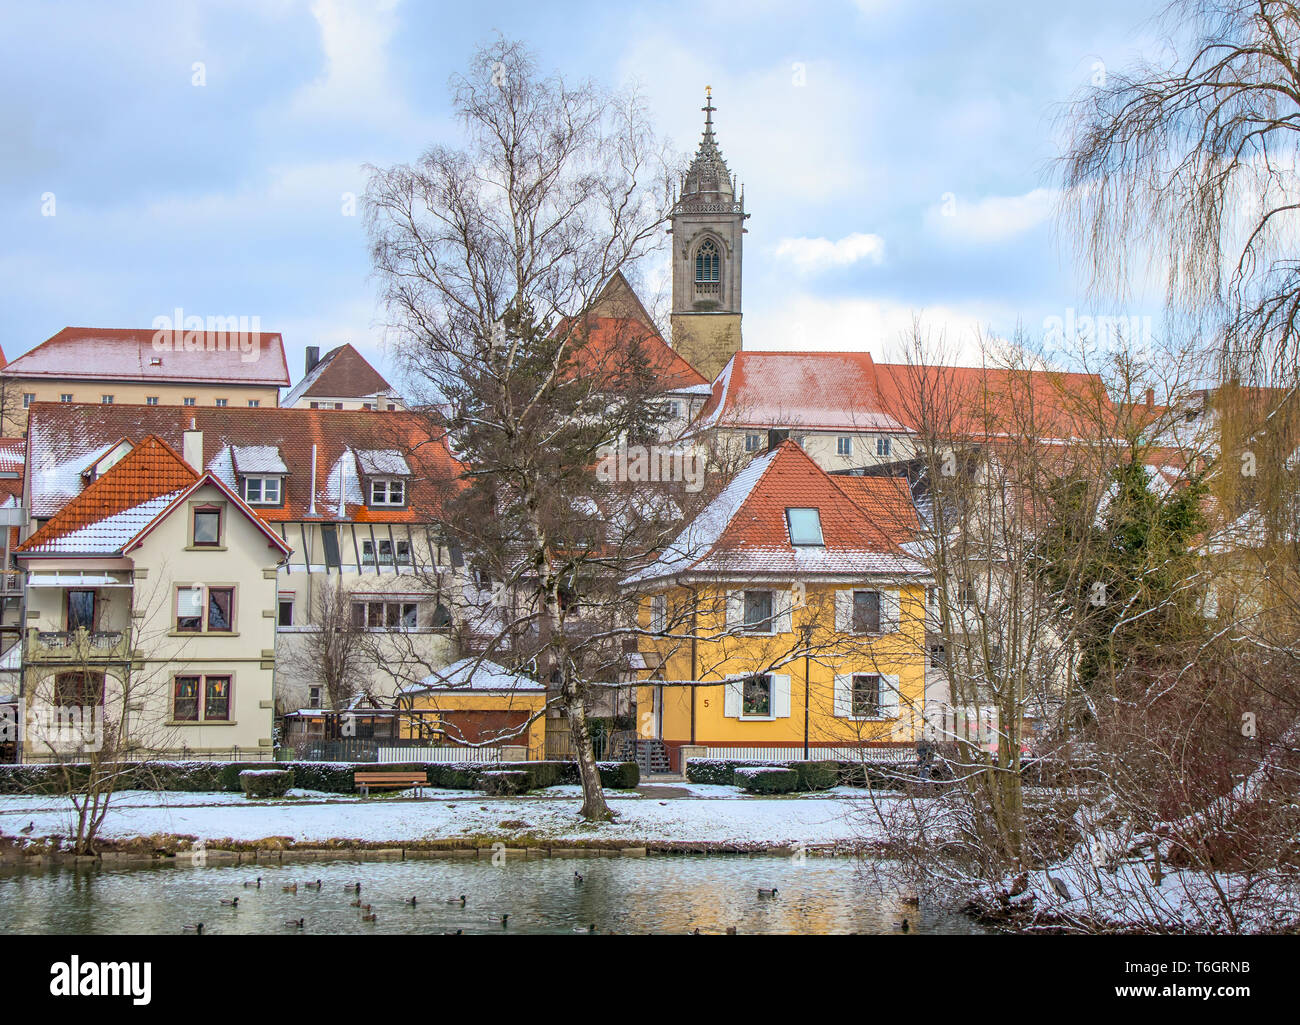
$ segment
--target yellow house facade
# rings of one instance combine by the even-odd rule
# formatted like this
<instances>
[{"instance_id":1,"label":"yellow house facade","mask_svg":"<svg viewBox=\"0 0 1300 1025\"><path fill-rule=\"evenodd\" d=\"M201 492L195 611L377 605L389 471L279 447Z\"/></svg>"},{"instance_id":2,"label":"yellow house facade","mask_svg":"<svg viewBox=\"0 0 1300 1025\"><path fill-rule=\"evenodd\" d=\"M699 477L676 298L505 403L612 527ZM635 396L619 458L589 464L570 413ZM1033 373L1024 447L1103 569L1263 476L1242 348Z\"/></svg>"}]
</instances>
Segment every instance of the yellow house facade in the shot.
<instances>
[{"instance_id":1,"label":"yellow house facade","mask_svg":"<svg viewBox=\"0 0 1300 1025\"><path fill-rule=\"evenodd\" d=\"M796 445L788 441L753 460L655 563L626 583L638 589L641 650L649 668L637 694L639 736L666 747L671 767L680 771L684 757L772 758L847 757L868 745L913 744L920 736L924 714L926 570L904 548L917 523L905 483L889 478L841 478L828 475Z\"/></svg>"}]
</instances>

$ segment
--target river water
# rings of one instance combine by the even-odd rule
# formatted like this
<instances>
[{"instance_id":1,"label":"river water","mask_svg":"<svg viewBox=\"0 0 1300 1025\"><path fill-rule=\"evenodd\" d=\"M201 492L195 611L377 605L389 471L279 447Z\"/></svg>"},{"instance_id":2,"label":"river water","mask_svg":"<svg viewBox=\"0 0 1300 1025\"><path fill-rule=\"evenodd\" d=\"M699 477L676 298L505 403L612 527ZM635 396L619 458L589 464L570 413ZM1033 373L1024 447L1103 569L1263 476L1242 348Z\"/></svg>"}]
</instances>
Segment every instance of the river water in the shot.
<instances>
[{"instance_id":1,"label":"river water","mask_svg":"<svg viewBox=\"0 0 1300 1025\"><path fill-rule=\"evenodd\" d=\"M910 934L982 932L968 917L943 909L907 904L902 891L889 886L851 857L711 856L510 860L496 866L488 859L414 859L403 861L322 861L284 865L194 866L187 863L125 868L45 866L0 868L0 932L71 934L181 934L185 926L203 922L205 934L298 933L285 923L302 918L304 934L433 934L446 932L547 934L596 933L721 933L734 926L738 933L873 933L901 935L900 923L907 918ZM364 921L345 887L359 881L376 921ZM775 897L759 896L759 888L778 890ZM242 885L261 876L261 889ZM220 903L238 897L237 907ZM305 886L320 879L320 890ZM296 882L297 893L283 891Z\"/></svg>"}]
</instances>

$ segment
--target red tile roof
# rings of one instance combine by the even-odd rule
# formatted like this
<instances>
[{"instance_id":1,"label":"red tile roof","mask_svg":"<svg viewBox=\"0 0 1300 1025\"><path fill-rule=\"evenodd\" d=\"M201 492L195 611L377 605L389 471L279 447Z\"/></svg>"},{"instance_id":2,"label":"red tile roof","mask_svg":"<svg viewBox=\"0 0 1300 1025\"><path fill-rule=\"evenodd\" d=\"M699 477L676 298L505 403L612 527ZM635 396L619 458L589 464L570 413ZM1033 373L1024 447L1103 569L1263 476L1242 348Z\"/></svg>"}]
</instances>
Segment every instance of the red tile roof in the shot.
<instances>
[{"instance_id":1,"label":"red tile roof","mask_svg":"<svg viewBox=\"0 0 1300 1025\"><path fill-rule=\"evenodd\" d=\"M900 431L903 425L886 413L877 393L875 365L867 352L741 352L735 354L714 382L712 394L700 418L712 426L744 428L794 427L872 431Z\"/></svg>"},{"instance_id":2,"label":"red tile roof","mask_svg":"<svg viewBox=\"0 0 1300 1025\"><path fill-rule=\"evenodd\" d=\"M1097 434L1098 417L1114 413L1099 376L1038 371L1020 373L988 368L954 367L915 367L875 362L867 352L740 352L735 354L713 384L712 395L697 422L700 427L766 428L770 427L867 433L914 432L927 420L951 436L976 438L1023 432L1030 424L1039 438L1091 437Z\"/></svg>"},{"instance_id":3,"label":"red tile roof","mask_svg":"<svg viewBox=\"0 0 1300 1025\"><path fill-rule=\"evenodd\" d=\"M313 515L324 521L355 520L414 524L434 520L462 470L448 452L445 441L424 418L410 412L344 411L281 408L203 407L73 404L37 402L30 408L29 431L31 514L38 518L50 517L85 488L83 470L123 437L136 442L153 434L178 451L184 451L184 431L194 429L203 433L203 466L230 486L238 488L234 464L243 452L260 456L273 448L287 469L284 507L256 507L257 515L268 521L292 521ZM366 509L361 503L357 453L390 451L402 453L410 467L409 506L395 509ZM316 456L315 493L311 490L313 448Z\"/></svg>"},{"instance_id":4,"label":"red tile roof","mask_svg":"<svg viewBox=\"0 0 1300 1025\"><path fill-rule=\"evenodd\" d=\"M843 483L849 479L829 475L794 442L785 440L775 451L775 457L720 537L715 548L721 550L748 548L794 548L789 535L786 510L792 508L818 508L825 550L894 551L898 542L898 525L892 522L897 513L895 508L890 508L890 524L882 525L870 513L881 510L883 489Z\"/></svg>"},{"instance_id":5,"label":"red tile roof","mask_svg":"<svg viewBox=\"0 0 1300 1025\"><path fill-rule=\"evenodd\" d=\"M915 539L915 512L904 511L910 502L905 483L876 479L870 484L825 473L796 443L788 441L749 462L710 505L683 530L654 564L632 576L628 582L697 575L737 579L765 575L799 579L811 577L862 577L874 574L924 574L924 568L901 545ZM791 542L786 511L793 508L817 509L823 538L823 545L796 545Z\"/></svg>"},{"instance_id":6,"label":"red tile roof","mask_svg":"<svg viewBox=\"0 0 1300 1025\"><path fill-rule=\"evenodd\" d=\"M5 373L12 376L115 381L223 383L234 385L286 386L290 383L281 334L263 331L241 342L248 351L241 351L239 336L199 331L191 338L194 348L186 347L186 335L162 335L153 329L118 329L67 327L5 366Z\"/></svg>"},{"instance_id":7,"label":"red tile roof","mask_svg":"<svg viewBox=\"0 0 1300 1025\"><path fill-rule=\"evenodd\" d=\"M882 477L838 475L831 478L881 531L892 541L901 544L915 539L920 528L920 522L907 480L901 477Z\"/></svg>"},{"instance_id":8,"label":"red tile roof","mask_svg":"<svg viewBox=\"0 0 1300 1025\"><path fill-rule=\"evenodd\" d=\"M350 344L344 344L325 354L316 365L283 399L283 405L289 406L304 397L361 398L392 391L391 384Z\"/></svg>"},{"instance_id":9,"label":"red tile roof","mask_svg":"<svg viewBox=\"0 0 1300 1025\"><path fill-rule=\"evenodd\" d=\"M198 475L171 446L155 435L144 437L127 454L60 509L19 547L19 551L36 551L52 541L119 513L139 507L150 500L181 491L198 481Z\"/></svg>"},{"instance_id":10,"label":"red tile roof","mask_svg":"<svg viewBox=\"0 0 1300 1025\"><path fill-rule=\"evenodd\" d=\"M641 360L655 377L661 389L665 392L707 388L708 382L664 341L656 330L631 317L589 316L586 321L586 334L574 356L583 375L605 375L612 381L632 370Z\"/></svg>"}]
</instances>

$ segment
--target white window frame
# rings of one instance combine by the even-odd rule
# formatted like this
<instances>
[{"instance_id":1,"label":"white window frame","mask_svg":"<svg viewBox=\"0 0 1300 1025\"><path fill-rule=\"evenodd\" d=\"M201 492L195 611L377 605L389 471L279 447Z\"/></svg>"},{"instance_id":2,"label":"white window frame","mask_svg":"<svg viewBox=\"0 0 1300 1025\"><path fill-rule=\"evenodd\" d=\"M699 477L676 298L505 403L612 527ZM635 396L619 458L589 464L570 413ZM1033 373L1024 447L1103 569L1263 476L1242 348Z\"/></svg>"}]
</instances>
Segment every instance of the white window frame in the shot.
<instances>
[{"instance_id":1,"label":"white window frame","mask_svg":"<svg viewBox=\"0 0 1300 1025\"><path fill-rule=\"evenodd\" d=\"M859 722L892 722L902 718L902 702L899 676L883 673L873 668L836 674L833 681L834 691L833 710L835 718ZM879 683L879 703L876 715L855 715L853 708L853 679L859 676L877 676Z\"/></svg>"},{"instance_id":2,"label":"white window frame","mask_svg":"<svg viewBox=\"0 0 1300 1025\"><path fill-rule=\"evenodd\" d=\"M398 598L353 598L351 603L354 608L359 605L365 608L364 621L359 629L372 633L412 633L420 631L420 607L422 602L414 598ZM371 611L374 606L382 607L383 624L378 625L370 625ZM388 606L398 606L398 624L394 626L387 626ZM413 609L415 620L414 625L407 626L402 623L407 605Z\"/></svg>"},{"instance_id":3,"label":"white window frame","mask_svg":"<svg viewBox=\"0 0 1300 1025\"><path fill-rule=\"evenodd\" d=\"M380 538L375 540L363 539L361 543L361 563L363 567L397 567L413 565L410 541L405 539L396 539ZM386 546L389 554L383 554Z\"/></svg>"},{"instance_id":4,"label":"white window frame","mask_svg":"<svg viewBox=\"0 0 1300 1025\"><path fill-rule=\"evenodd\" d=\"M853 453L853 440L851 436L839 436L837 439L837 455L843 457L851 457Z\"/></svg>"},{"instance_id":5,"label":"white window frame","mask_svg":"<svg viewBox=\"0 0 1300 1025\"><path fill-rule=\"evenodd\" d=\"M244 500L251 506L278 506L282 504L283 496L283 479L277 475L264 475L257 474L244 476ZM275 484L276 497L274 501L267 499L267 484L272 482ZM258 497L252 497L251 486L254 482L258 482Z\"/></svg>"},{"instance_id":6,"label":"white window frame","mask_svg":"<svg viewBox=\"0 0 1300 1025\"><path fill-rule=\"evenodd\" d=\"M407 503L407 495L406 480L401 477L376 477L371 478L367 505L371 507L404 507ZM395 488L400 494L400 500L394 502L392 498Z\"/></svg>"},{"instance_id":7,"label":"white window frame","mask_svg":"<svg viewBox=\"0 0 1300 1025\"><path fill-rule=\"evenodd\" d=\"M892 446L890 437L878 437L876 440L876 455L879 457L887 457L891 455Z\"/></svg>"}]
</instances>

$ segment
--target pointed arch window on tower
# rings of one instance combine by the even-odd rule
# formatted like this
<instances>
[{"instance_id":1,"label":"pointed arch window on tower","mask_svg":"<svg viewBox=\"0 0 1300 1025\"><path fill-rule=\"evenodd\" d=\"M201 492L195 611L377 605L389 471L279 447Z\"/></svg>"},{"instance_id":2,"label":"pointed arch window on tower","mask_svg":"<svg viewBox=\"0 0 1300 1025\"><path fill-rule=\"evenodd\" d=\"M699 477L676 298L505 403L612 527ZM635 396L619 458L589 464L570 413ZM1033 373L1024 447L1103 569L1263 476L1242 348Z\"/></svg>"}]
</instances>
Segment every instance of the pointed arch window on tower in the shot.
<instances>
[{"instance_id":1,"label":"pointed arch window on tower","mask_svg":"<svg viewBox=\"0 0 1300 1025\"><path fill-rule=\"evenodd\" d=\"M719 250L715 242L707 238L697 249L695 259L695 288L697 295L708 296L718 296L720 292L720 268L721 260Z\"/></svg>"}]
</instances>

